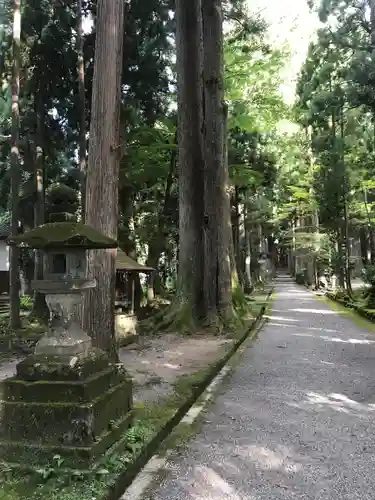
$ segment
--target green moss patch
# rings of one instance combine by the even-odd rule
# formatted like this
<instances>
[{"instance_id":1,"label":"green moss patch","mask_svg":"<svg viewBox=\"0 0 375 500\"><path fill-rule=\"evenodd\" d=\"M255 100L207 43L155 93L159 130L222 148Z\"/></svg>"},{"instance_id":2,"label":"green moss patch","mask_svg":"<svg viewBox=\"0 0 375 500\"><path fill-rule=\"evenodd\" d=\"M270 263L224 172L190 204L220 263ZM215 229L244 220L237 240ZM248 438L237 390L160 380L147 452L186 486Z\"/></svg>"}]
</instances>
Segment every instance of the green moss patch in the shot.
<instances>
[{"instance_id":1,"label":"green moss patch","mask_svg":"<svg viewBox=\"0 0 375 500\"><path fill-rule=\"evenodd\" d=\"M368 309L357 303L352 301L348 298L342 298L331 293L326 293L325 296L317 296L318 300L322 301L328 304L330 307L349 319L359 327L369 331L375 334L375 310Z\"/></svg>"},{"instance_id":2,"label":"green moss patch","mask_svg":"<svg viewBox=\"0 0 375 500\"><path fill-rule=\"evenodd\" d=\"M94 249L111 248L117 248L118 244L116 240L110 238L88 225L78 222L53 222L45 224L19 235L9 237L7 242L11 245L19 245L24 244L32 248L45 249L61 249L66 247Z\"/></svg>"}]
</instances>

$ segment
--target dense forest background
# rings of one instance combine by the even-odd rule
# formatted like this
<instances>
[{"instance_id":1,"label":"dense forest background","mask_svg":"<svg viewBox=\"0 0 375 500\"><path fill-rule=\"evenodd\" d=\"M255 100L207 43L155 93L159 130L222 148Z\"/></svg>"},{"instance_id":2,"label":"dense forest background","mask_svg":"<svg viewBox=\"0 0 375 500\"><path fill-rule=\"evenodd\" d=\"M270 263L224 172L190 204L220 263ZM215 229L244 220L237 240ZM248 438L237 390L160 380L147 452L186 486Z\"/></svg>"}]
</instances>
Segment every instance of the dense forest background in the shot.
<instances>
[{"instance_id":1,"label":"dense forest background","mask_svg":"<svg viewBox=\"0 0 375 500\"><path fill-rule=\"evenodd\" d=\"M233 262L230 269L237 275L230 288L230 304L236 301L235 289L248 290L265 277L261 263L267 256L273 267L287 267L301 281L318 286L323 276L329 281L335 275L340 286L352 290L351 280L365 269L363 277L371 282L375 263L374 214L375 78L374 74L375 10L371 2L324 0L321 5L310 5L322 22L299 75L294 106L286 105L281 91L282 77L290 61L291 47L276 48L270 43L267 25L260 14L249 14L244 0L223 1L224 37L222 44L222 100L225 104L226 118L220 146L226 158L223 171L229 174L230 219ZM94 72L97 3L83 0L61 1L28 0L20 6L21 28L19 40L15 36L13 20L16 2L2 2L0 16L0 73L0 224L5 227L28 229L47 221L51 212L73 211L83 219L85 215L86 186L91 185L86 179ZM137 280L137 295L153 300L155 296L182 291L188 279L186 233L181 241L181 190L186 180L177 125L183 119L177 93L177 82L182 89L185 77L179 56L186 48L187 39L175 39L177 2L162 0L129 0L125 5L121 83L120 142L114 146L119 151L118 200L118 244L128 255L158 271L145 287ZM11 261L11 272L20 275L24 291L29 292L28 284L35 273L42 272L37 254L22 249L20 260ZM19 118L12 115L12 76L16 65L19 70ZM199 205L200 181L196 177L196 190L191 192L191 206ZM34 298L34 313L43 315L43 298ZM209 209L220 225L220 209L213 201ZM204 71L210 71L208 53L203 57ZM15 136L19 149L16 160L12 151ZM95 215L91 205L89 219L95 226ZM12 322L17 324L17 308L13 308Z\"/></svg>"}]
</instances>

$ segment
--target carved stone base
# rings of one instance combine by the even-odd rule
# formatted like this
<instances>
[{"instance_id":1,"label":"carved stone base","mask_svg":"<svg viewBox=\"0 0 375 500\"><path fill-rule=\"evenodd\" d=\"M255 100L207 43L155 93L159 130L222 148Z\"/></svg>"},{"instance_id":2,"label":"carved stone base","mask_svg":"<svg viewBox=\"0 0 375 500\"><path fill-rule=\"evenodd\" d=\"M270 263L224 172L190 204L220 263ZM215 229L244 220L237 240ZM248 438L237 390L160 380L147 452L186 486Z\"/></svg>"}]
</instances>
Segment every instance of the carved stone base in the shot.
<instances>
[{"instance_id":1,"label":"carved stone base","mask_svg":"<svg viewBox=\"0 0 375 500\"><path fill-rule=\"evenodd\" d=\"M1 388L0 459L22 465L28 464L37 466L48 463L56 453L63 458L65 467L87 468L95 458L118 440L131 423L132 395L132 383L122 366L111 364L103 351L93 349L85 358L71 356L61 357L32 355L17 366L17 375L4 381Z\"/></svg>"}]
</instances>

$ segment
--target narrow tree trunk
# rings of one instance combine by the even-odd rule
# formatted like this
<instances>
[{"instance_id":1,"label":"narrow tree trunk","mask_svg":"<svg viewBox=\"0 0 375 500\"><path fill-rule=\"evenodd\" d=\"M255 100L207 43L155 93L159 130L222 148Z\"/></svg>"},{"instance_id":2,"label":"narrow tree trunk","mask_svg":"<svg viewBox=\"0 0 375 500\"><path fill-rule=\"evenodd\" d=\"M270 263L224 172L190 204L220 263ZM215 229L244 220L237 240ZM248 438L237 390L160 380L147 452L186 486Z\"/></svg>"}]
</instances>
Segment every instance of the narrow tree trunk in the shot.
<instances>
[{"instance_id":1,"label":"narrow tree trunk","mask_svg":"<svg viewBox=\"0 0 375 500\"><path fill-rule=\"evenodd\" d=\"M36 144L34 164L35 165L34 174L35 203L34 208L34 226L37 227L45 223L44 176L44 153L43 149L44 141L44 112L43 99L41 93L41 88L39 88L37 97L36 116L37 124L36 129ZM43 321L48 321L49 317L49 311L45 299L45 295L39 292L34 292L34 302L32 315ZM34 279L39 280L43 279L44 271L43 254L40 250L35 250Z\"/></svg>"},{"instance_id":2,"label":"narrow tree trunk","mask_svg":"<svg viewBox=\"0 0 375 500\"><path fill-rule=\"evenodd\" d=\"M349 236L349 224L347 210L347 200L345 195L344 204L344 230L345 252L345 273L346 283L347 289L350 295L352 293L351 274L351 267L350 262L351 252Z\"/></svg>"},{"instance_id":3,"label":"narrow tree trunk","mask_svg":"<svg viewBox=\"0 0 375 500\"><path fill-rule=\"evenodd\" d=\"M239 190L237 186L234 189L234 194L231 201L231 222L233 242L235 262L238 276L242 285L243 277L241 266L240 245L240 224L239 201Z\"/></svg>"},{"instance_id":4,"label":"narrow tree trunk","mask_svg":"<svg viewBox=\"0 0 375 500\"><path fill-rule=\"evenodd\" d=\"M77 57L78 55L77 64L78 83L79 99L79 164L81 184L81 212L82 220L85 220L85 194L86 172L86 117L85 94L85 79L84 56L84 52L83 23L82 0L77 0Z\"/></svg>"},{"instance_id":5,"label":"narrow tree trunk","mask_svg":"<svg viewBox=\"0 0 375 500\"><path fill-rule=\"evenodd\" d=\"M342 229L338 229L336 238L337 252L339 264L337 267L339 288L344 289L345 287L345 254L344 256L345 246L344 237L342 233Z\"/></svg>"},{"instance_id":6,"label":"narrow tree trunk","mask_svg":"<svg viewBox=\"0 0 375 500\"><path fill-rule=\"evenodd\" d=\"M365 187L363 192L364 196L364 201L367 219L368 227L369 242L370 254L370 260L371 264L375 264L375 244L373 226L369 210L368 203L367 190ZM368 261L368 258L366 253L366 261Z\"/></svg>"},{"instance_id":7,"label":"narrow tree trunk","mask_svg":"<svg viewBox=\"0 0 375 500\"><path fill-rule=\"evenodd\" d=\"M178 101L178 142L179 202L179 253L178 286L177 294L179 302L191 305L193 318L198 321L205 318L205 309L203 289L203 271L204 247L203 236L204 214L204 185L202 135L201 41L201 9L200 0L192 0L188 3L184 0L176 0L176 50Z\"/></svg>"},{"instance_id":8,"label":"narrow tree trunk","mask_svg":"<svg viewBox=\"0 0 375 500\"><path fill-rule=\"evenodd\" d=\"M147 265L156 269L160 256L165 244L165 234L164 236L166 219L170 208L171 191L176 168L177 154L177 129L174 140L175 149L172 149L170 159L168 175L166 180L165 187L163 204L161 212L158 215L158 225L156 234L151 243L150 241L147 261ZM154 287L159 281L159 288L161 287L160 278L155 276L153 272L148 276L147 285L148 283L147 296L149 301L153 301L155 293Z\"/></svg>"},{"instance_id":9,"label":"narrow tree trunk","mask_svg":"<svg viewBox=\"0 0 375 500\"><path fill-rule=\"evenodd\" d=\"M370 30L371 34L370 35L371 41L371 45L374 53L375 51L375 0L369 0L370 14Z\"/></svg>"},{"instance_id":10,"label":"narrow tree trunk","mask_svg":"<svg viewBox=\"0 0 375 500\"><path fill-rule=\"evenodd\" d=\"M251 243L251 234L249 226L248 215L249 205L248 196L249 198L248 190L246 190L245 195L244 212L245 210L244 217L244 225L245 249L246 247L245 254L245 284L244 288L246 293L251 293L252 289L251 261L252 254Z\"/></svg>"},{"instance_id":11,"label":"narrow tree trunk","mask_svg":"<svg viewBox=\"0 0 375 500\"><path fill-rule=\"evenodd\" d=\"M367 266L369 262L368 255L368 237L367 232L365 227L361 227L359 232L360 248L361 258L363 266Z\"/></svg>"},{"instance_id":12,"label":"narrow tree trunk","mask_svg":"<svg viewBox=\"0 0 375 500\"><path fill-rule=\"evenodd\" d=\"M19 209L20 170L19 147L19 127L20 123L19 110L19 89L20 67L20 47L21 25L21 4L20 0L14 0L13 5L14 12L13 27L13 59L12 82L12 119L11 142L12 142L11 153L11 231L14 235L18 233L19 229L20 210ZM20 328L20 297L19 293L20 287L19 264L19 248L12 246L10 249L10 273L9 277L10 299L10 327L15 328Z\"/></svg>"},{"instance_id":13,"label":"narrow tree trunk","mask_svg":"<svg viewBox=\"0 0 375 500\"><path fill-rule=\"evenodd\" d=\"M233 288L233 284L238 285L239 281L236 263L235 255L234 242L232 233L230 225L231 224L230 217L230 205L229 182L228 157L228 105L222 100L223 122L223 163L224 173L226 177L226 181L225 184L229 187L226 191L227 200L228 206L228 214L229 220L228 231L229 235L228 242L228 252L230 263L230 267L232 280L231 280Z\"/></svg>"},{"instance_id":14,"label":"narrow tree trunk","mask_svg":"<svg viewBox=\"0 0 375 500\"><path fill-rule=\"evenodd\" d=\"M299 235L300 222L300 218L297 213L295 218L294 229L294 256L295 254L294 261L294 271L296 275L299 272L301 268L300 263L300 257L298 254L297 239L298 233Z\"/></svg>"},{"instance_id":15,"label":"narrow tree trunk","mask_svg":"<svg viewBox=\"0 0 375 500\"><path fill-rule=\"evenodd\" d=\"M118 188L119 158L118 151L123 39L124 5L123 0L98 0L95 52L88 166L86 188L86 222L110 237L117 238L118 228ZM116 355L114 310L115 302L116 250L101 250L89 252L88 265L89 274L97 280L97 287L87 293L84 308L84 323L93 340L95 345Z\"/></svg>"},{"instance_id":16,"label":"narrow tree trunk","mask_svg":"<svg viewBox=\"0 0 375 500\"><path fill-rule=\"evenodd\" d=\"M223 45L221 0L204 0L202 4L204 70L203 74L204 96L204 148L205 170L205 207L206 221L205 288L209 319L215 319L218 315L226 320L230 318L232 311L232 292L231 269L230 240L231 236L230 211L230 203L228 193L228 178L223 159L224 137L223 129L224 125L223 64Z\"/></svg>"}]
</instances>

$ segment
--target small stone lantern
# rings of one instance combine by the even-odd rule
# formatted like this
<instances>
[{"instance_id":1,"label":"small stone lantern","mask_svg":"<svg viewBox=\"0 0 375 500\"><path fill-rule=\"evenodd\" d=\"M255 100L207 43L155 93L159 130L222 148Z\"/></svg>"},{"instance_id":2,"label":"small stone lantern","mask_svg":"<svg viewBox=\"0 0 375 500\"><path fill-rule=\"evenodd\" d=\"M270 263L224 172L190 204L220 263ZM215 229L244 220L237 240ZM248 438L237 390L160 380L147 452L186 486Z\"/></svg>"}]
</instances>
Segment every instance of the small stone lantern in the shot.
<instances>
[{"instance_id":1,"label":"small stone lantern","mask_svg":"<svg viewBox=\"0 0 375 500\"><path fill-rule=\"evenodd\" d=\"M34 354L57 355L86 355L92 347L91 339L81 328L75 319L77 315L77 308L81 301L83 292L96 286L96 281L86 278L86 250L90 245L89 240L82 237L81 241L77 238L68 246L50 243L46 241L45 246L41 247L45 252L45 279L32 281L31 285L34 290L45 294L46 303L50 311L50 326L48 334L37 343ZM107 248L112 247L118 243L107 241ZM71 225L64 224L63 229L70 229Z\"/></svg>"},{"instance_id":2,"label":"small stone lantern","mask_svg":"<svg viewBox=\"0 0 375 500\"><path fill-rule=\"evenodd\" d=\"M17 365L17 375L2 382L0 408L2 415L0 422L0 459L14 463L29 463L36 466L45 465L56 453L62 456L66 467L81 468L90 467L93 461L116 441L131 424L132 408L132 384L122 365L113 364L106 353L92 346L91 338L82 329L76 320L77 310L85 291L96 286L95 280L86 277L86 250L92 249L117 248L117 242L89 226L72 220L63 213L53 217L53 222L45 224L23 234L9 237L8 242L12 245L26 245L44 252L45 266L45 279L32 282L33 289L45 294L50 313L50 322L48 332L36 345L35 352Z\"/></svg>"}]
</instances>

